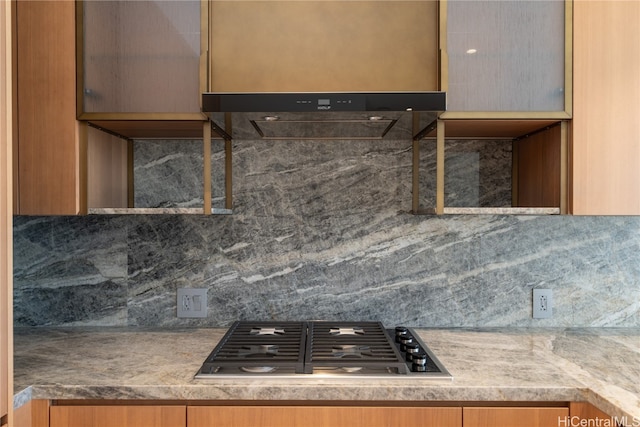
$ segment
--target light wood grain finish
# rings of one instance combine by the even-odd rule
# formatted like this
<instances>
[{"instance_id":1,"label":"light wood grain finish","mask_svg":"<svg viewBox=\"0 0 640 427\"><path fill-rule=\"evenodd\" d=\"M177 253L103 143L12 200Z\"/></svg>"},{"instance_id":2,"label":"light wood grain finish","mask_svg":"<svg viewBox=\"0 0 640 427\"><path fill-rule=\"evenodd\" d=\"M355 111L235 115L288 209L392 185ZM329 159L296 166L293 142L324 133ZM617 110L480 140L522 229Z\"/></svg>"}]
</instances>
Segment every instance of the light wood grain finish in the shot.
<instances>
[{"instance_id":1,"label":"light wood grain finish","mask_svg":"<svg viewBox=\"0 0 640 427\"><path fill-rule=\"evenodd\" d=\"M357 2L307 1L294 2L286 1L211 1L210 47L211 59L210 82L212 91L244 92L303 91L397 91L438 90L437 2L428 0L415 1L361 1Z\"/></svg>"},{"instance_id":2,"label":"light wood grain finish","mask_svg":"<svg viewBox=\"0 0 640 427\"><path fill-rule=\"evenodd\" d=\"M19 408L15 411L14 424L15 427L49 427L49 400L31 400Z\"/></svg>"},{"instance_id":3,"label":"light wood grain finish","mask_svg":"<svg viewBox=\"0 0 640 427\"><path fill-rule=\"evenodd\" d=\"M586 214L611 215L640 214L640 70L640 1L597 1L575 0L574 5L574 84L572 154L572 212L578 215Z\"/></svg>"},{"instance_id":4,"label":"light wood grain finish","mask_svg":"<svg viewBox=\"0 0 640 427\"><path fill-rule=\"evenodd\" d=\"M86 129L88 141L88 208L128 208L128 141L88 126Z\"/></svg>"},{"instance_id":5,"label":"light wood grain finish","mask_svg":"<svg viewBox=\"0 0 640 427\"><path fill-rule=\"evenodd\" d=\"M12 329L12 287L13 265L12 225L13 203L12 179L13 147L12 134L13 117L12 94L11 27L11 2L0 2L0 77L0 133L0 305L0 420L0 424L9 423L10 414L13 404L12 361L12 344L13 340Z\"/></svg>"},{"instance_id":6,"label":"light wood grain finish","mask_svg":"<svg viewBox=\"0 0 640 427\"><path fill-rule=\"evenodd\" d=\"M477 408L465 407L463 410L463 427L558 427L558 420L569 416L569 408Z\"/></svg>"},{"instance_id":7,"label":"light wood grain finish","mask_svg":"<svg viewBox=\"0 0 640 427\"><path fill-rule=\"evenodd\" d=\"M161 119L153 120L131 120L122 119L118 120L89 120L92 124L131 139L163 139L167 138L186 139L198 139L202 138L202 128L204 119L198 120L165 120Z\"/></svg>"},{"instance_id":8,"label":"light wood grain finish","mask_svg":"<svg viewBox=\"0 0 640 427\"><path fill-rule=\"evenodd\" d=\"M19 200L19 213L24 214L77 214L81 208L80 171L81 173L76 121L75 90L75 3L63 1L17 1L17 101L19 151L18 174L20 195Z\"/></svg>"},{"instance_id":9,"label":"light wood grain finish","mask_svg":"<svg viewBox=\"0 0 640 427\"><path fill-rule=\"evenodd\" d=\"M461 423L462 408L444 408L432 407L428 408L412 407L337 407L307 406L303 407L287 406L223 406L219 407L191 407L187 408L188 427L352 427L377 427L408 426L459 427Z\"/></svg>"},{"instance_id":10,"label":"light wood grain finish","mask_svg":"<svg viewBox=\"0 0 640 427\"><path fill-rule=\"evenodd\" d=\"M569 408L570 416L575 418L576 422L581 422L585 425L608 425L606 423L612 420L609 425L613 426L615 424L612 419L612 417L589 403L583 402L570 402Z\"/></svg>"},{"instance_id":11,"label":"light wood grain finish","mask_svg":"<svg viewBox=\"0 0 640 427\"><path fill-rule=\"evenodd\" d=\"M71 426L94 427L184 427L186 423L186 411L185 406L51 406L50 411L50 427L67 427Z\"/></svg>"},{"instance_id":12,"label":"light wood grain finish","mask_svg":"<svg viewBox=\"0 0 640 427\"><path fill-rule=\"evenodd\" d=\"M511 139L523 136L537 131L558 122L558 120L522 120L524 119L504 120L495 119L489 120L480 120L466 119L464 120L445 120L446 126L446 138L453 138L460 139L469 138L476 139L480 138L495 139ZM428 136L435 136L435 132L433 132Z\"/></svg>"},{"instance_id":13,"label":"light wood grain finish","mask_svg":"<svg viewBox=\"0 0 640 427\"><path fill-rule=\"evenodd\" d=\"M521 207L560 207L560 171L561 149L561 128L559 124L514 142L514 161L517 165L518 172L516 179L518 201L514 200L514 206Z\"/></svg>"}]
</instances>

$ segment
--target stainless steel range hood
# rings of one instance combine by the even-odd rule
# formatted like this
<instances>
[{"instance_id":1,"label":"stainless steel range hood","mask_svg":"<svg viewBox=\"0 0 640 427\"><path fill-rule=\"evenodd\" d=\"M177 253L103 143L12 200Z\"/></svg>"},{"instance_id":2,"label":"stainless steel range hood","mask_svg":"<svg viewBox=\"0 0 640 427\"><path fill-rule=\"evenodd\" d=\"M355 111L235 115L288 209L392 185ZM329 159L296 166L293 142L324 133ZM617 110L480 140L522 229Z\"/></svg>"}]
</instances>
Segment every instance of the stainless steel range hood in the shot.
<instances>
[{"instance_id":1,"label":"stainless steel range hood","mask_svg":"<svg viewBox=\"0 0 640 427\"><path fill-rule=\"evenodd\" d=\"M436 114L446 110L446 92L441 92L305 92L243 93L211 92L202 94L202 110L212 116L217 113L234 113L243 122L248 122L261 139L383 139L402 117L414 113L427 112Z\"/></svg>"}]
</instances>

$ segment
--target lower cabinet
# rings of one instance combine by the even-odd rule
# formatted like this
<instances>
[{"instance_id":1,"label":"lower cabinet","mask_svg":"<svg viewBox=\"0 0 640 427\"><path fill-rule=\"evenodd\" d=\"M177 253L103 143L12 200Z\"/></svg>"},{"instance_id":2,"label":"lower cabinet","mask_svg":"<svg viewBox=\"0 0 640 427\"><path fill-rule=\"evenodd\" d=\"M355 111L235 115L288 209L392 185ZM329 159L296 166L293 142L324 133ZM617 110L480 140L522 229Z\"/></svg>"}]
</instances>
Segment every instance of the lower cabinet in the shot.
<instances>
[{"instance_id":1,"label":"lower cabinet","mask_svg":"<svg viewBox=\"0 0 640 427\"><path fill-rule=\"evenodd\" d=\"M463 410L463 427L557 427L560 425L566 425L561 421L569 419L569 408L565 407L550 407L546 408L530 407L523 408L517 407L506 407L502 408L486 407L465 407Z\"/></svg>"},{"instance_id":2,"label":"lower cabinet","mask_svg":"<svg viewBox=\"0 0 640 427\"><path fill-rule=\"evenodd\" d=\"M409 426L416 427L460 427L462 422L462 408L456 407L394 407L334 406L195 406L187 408L187 427L194 427L376 427Z\"/></svg>"},{"instance_id":3,"label":"lower cabinet","mask_svg":"<svg viewBox=\"0 0 640 427\"><path fill-rule=\"evenodd\" d=\"M637 420L626 419L626 417L620 418L612 417L589 403L581 402L570 402L570 411L571 423L564 423L563 425L572 426L570 425L603 426L620 426L631 425L638 426Z\"/></svg>"},{"instance_id":4,"label":"lower cabinet","mask_svg":"<svg viewBox=\"0 0 640 427\"><path fill-rule=\"evenodd\" d=\"M151 427L184 427L186 423L186 406L176 405L178 406L50 406L50 427Z\"/></svg>"},{"instance_id":5,"label":"lower cabinet","mask_svg":"<svg viewBox=\"0 0 640 427\"><path fill-rule=\"evenodd\" d=\"M14 411L13 426L16 427L49 427L49 400L31 400Z\"/></svg>"},{"instance_id":6,"label":"lower cabinet","mask_svg":"<svg viewBox=\"0 0 640 427\"><path fill-rule=\"evenodd\" d=\"M421 406L390 406L389 402L380 402L378 406L359 406L357 401L339 405L307 405L272 402L257 402L247 405L217 404L220 402L204 402L182 401L169 402L157 401L141 404L131 401L120 403L115 401L102 405L100 401L66 403L62 401L32 400L14 412L15 427L384 427L554 427L571 425L575 423L608 422L613 426L612 418L588 403L557 403L542 407L526 403L521 406L465 406L466 402L447 402L437 406L431 406L426 402ZM594 423L587 425L606 425Z\"/></svg>"}]
</instances>

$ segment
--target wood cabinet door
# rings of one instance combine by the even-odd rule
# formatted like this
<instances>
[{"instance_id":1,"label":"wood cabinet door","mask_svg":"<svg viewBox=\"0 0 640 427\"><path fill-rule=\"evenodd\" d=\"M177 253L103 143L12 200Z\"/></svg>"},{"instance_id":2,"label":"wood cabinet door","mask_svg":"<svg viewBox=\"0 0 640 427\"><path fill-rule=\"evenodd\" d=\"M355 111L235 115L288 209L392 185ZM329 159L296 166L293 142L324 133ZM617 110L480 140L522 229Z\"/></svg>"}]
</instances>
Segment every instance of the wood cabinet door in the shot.
<instances>
[{"instance_id":1,"label":"wood cabinet door","mask_svg":"<svg viewBox=\"0 0 640 427\"><path fill-rule=\"evenodd\" d=\"M640 49L640 1L574 1L574 75L572 135L572 213L576 215L640 215L640 123L638 119L640 113L640 57L637 53Z\"/></svg>"},{"instance_id":2,"label":"wood cabinet door","mask_svg":"<svg viewBox=\"0 0 640 427\"><path fill-rule=\"evenodd\" d=\"M75 2L67 1L16 1L16 80L17 113L18 159L14 177L17 181L18 194L17 213L28 215L77 215L86 203L85 191L81 186L85 180L81 173L86 165L86 160L77 136L78 130L76 121Z\"/></svg>"},{"instance_id":3,"label":"wood cabinet door","mask_svg":"<svg viewBox=\"0 0 640 427\"><path fill-rule=\"evenodd\" d=\"M549 408L519 408L515 407L511 408L500 408L478 407L477 408L465 407L463 410L463 427L511 427L515 426L522 427L557 427L559 424L559 420L568 420L569 412L568 408L557 407Z\"/></svg>"},{"instance_id":4,"label":"wood cabinet door","mask_svg":"<svg viewBox=\"0 0 640 427\"><path fill-rule=\"evenodd\" d=\"M2 49L0 56L0 118L0 249L1 256L0 261L0 425L7 424L13 396L11 381L12 372L11 368L12 318L12 298L11 285L13 272L12 265L12 129L11 60L11 2L0 2L0 45Z\"/></svg>"},{"instance_id":5,"label":"wood cabinet door","mask_svg":"<svg viewBox=\"0 0 640 427\"><path fill-rule=\"evenodd\" d=\"M606 425L611 419L610 425L616 425L615 418L610 416L604 412L589 403L583 402L572 402L569 406L571 418L576 417L577 422L587 423L583 425Z\"/></svg>"},{"instance_id":6,"label":"wood cabinet door","mask_svg":"<svg viewBox=\"0 0 640 427\"><path fill-rule=\"evenodd\" d=\"M188 427L384 427L404 427L408 426L417 427L460 427L462 422L462 408L448 407L368 407L352 406L346 407L324 406L233 406L199 407L195 406L187 408Z\"/></svg>"},{"instance_id":7,"label":"wood cabinet door","mask_svg":"<svg viewBox=\"0 0 640 427\"><path fill-rule=\"evenodd\" d=\"M67 427L71 426L94 427L184 427L186 423L186 406L51 406L50 411L50 427Z\"/></svg>"},{"instance_id":8,"label":"wood cabinet door","mask_svg":"<svg viewBox=\"0 0 640 427\"><path fill-rule=\"evenodd\" d=\"M13 427L49 427L49 400L31 400L14 411L13 423Z\"/></svg>"}]
</instances>

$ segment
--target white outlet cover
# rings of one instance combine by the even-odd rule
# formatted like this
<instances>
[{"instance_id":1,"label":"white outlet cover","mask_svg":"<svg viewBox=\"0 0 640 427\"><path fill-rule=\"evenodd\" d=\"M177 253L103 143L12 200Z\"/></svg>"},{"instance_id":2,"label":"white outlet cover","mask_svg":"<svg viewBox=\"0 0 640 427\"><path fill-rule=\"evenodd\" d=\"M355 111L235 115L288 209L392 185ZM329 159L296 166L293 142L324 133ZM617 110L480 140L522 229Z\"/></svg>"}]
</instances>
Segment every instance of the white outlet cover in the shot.
<instances>
[{"instance_id":1,"label":"white outlet cover","mask_svg":"<svg viewBox=\"0 0 640 427\"><path fill-rule=\"evenodd\" d=\"M207 288L177 288L177 318L207 318Z\"/></svg>"}]
</instances>

